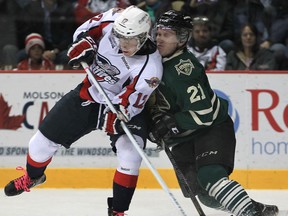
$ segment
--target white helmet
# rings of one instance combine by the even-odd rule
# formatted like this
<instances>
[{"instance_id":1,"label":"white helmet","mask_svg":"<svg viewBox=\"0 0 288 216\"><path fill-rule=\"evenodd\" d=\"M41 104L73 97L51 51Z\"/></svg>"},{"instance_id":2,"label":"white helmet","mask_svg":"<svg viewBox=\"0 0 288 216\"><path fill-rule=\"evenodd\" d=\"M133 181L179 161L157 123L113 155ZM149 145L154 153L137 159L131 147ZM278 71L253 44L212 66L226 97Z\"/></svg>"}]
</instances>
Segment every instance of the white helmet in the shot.
<instances>
[{"instance_id":1,"label":"white helmet","mask_svg":"<svg viewBox=\"0 0 288 216\"><path fill-rule=\"evenodd\" d=\"M145 42L149 36L149 32L151 27L151 20L149 14L134 5L132 5L122 11L120 15L116 18L113 27L113 32L116 37L121 38L135 38L139 40L138 48L140 49Z\"/></svg>"}]
</instances>

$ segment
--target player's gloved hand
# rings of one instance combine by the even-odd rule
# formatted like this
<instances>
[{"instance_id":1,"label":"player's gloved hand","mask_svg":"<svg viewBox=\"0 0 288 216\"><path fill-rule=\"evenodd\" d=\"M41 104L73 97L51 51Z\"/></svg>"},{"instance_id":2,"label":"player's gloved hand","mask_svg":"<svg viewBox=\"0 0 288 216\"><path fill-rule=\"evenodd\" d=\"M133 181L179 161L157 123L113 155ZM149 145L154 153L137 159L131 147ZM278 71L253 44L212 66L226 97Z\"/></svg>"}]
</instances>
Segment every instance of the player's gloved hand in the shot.
<instances>
[{"instance_id":1,"label":"player's gloved hand","mask_svg":"<svg viewBox=\"0 0 288 216\"><path fill-rule=\"evenodd\" d=\"M166 113L167 114L163 114L161 118L157 117L159 118L155 124L153 125L149 134L149 139L150 141L161 145L162 140L168 140L171 136L176 135L180 132L179 131L177 127L176 121L174 117L175 116L170 115Z\"/></svg>"},{"instance_id":2,"label":"player's gloved hand","mask_svg":"<svg viewBox=\"0 0 288 216\"><path fill-rule=\"evenodd\" d=\"M117 117L117 114L114 113L110 111L108 111L105 115L104 119L104 123L103 128L104 126L104 131L110 134L117 134L123 132L123 130L120 121Z\"/></svg>"},{"instance_id":3,"label":"player's gloved hand","mask_svg":"<svg viewBox=\"0 0 288 216\"><path fill-rule=\"evenodd\" d=\"M80 67L80 62L83 61L89 64L93 62L95 55L97 51L97 45L95 41L89 36L85 36L81 38L73 43L69 49L67 53L67 55L70 59L71 60L67 63L70 65L75 68Z\"/></svg>"},{"instance_id":4,"label":"player's gloved hand","mask_svg":"<svg viewBox=\"0 0 288 216\"><path fill-rule=\"evenodd\" d=\"M117 114L116 114L111 111L107 111L105 114L103 124L104 131L110 134L116 134L123 133L124 131L121 125L121 121L123 121L127 123L130 119L130 118L127 111L124 106L120 105L116 108L119 110Z\"/></svg>"}]
</instances>

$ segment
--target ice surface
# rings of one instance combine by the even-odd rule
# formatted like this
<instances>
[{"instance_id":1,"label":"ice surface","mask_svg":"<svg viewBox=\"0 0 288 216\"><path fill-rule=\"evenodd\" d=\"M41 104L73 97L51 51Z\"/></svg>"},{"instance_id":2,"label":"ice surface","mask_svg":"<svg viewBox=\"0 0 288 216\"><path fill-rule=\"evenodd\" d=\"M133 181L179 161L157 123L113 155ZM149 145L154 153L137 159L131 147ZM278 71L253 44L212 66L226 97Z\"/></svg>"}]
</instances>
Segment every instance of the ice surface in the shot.
<instances>
[{"instance_id":1,"label":"ice surface","mask_svg":"<svg viewBox=\"0 0 288 216\"><path fill-rule=\"evenodd\" d=\"M41 189L33 188L30 193L24 193L18 196L12 197L6 197L2 189L0 196L0 215L3 216L107 216L107 209L106 198L111 195L111 190L107 189ZM149 189L141 189L136 191L129 210L126 215L131 216L174 216L181 215L165 191L158 189L153 190ZM249 195L254 199L261 202L269 204L277 204L280 210L288 209L288 190L248 190ZM193 215L197 216L198 214L190 199L183 198L180 190L173 188L172 192L175 197L188 216ZM206 215L226 215L221 212L213 210L202 206L203 209Z\"/></svg>"}]
</instances>

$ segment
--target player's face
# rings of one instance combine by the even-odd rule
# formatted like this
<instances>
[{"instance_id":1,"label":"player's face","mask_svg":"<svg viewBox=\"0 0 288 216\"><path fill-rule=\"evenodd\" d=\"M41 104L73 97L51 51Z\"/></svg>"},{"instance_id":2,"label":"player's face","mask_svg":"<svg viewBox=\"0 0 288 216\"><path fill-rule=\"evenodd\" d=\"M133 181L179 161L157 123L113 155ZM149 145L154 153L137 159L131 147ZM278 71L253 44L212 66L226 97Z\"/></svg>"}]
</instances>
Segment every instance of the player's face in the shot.
<instances>
[{"instance_id":1,"label":"player's face","mask_svg":"<svg viewBox=\"0 0 288 216\"><path fill-rule=\"evenodd\" d=\"M176 34L176 32L170 29L158 28L156 34L156 41L157 47L162 57L170 56L171 55L176 51L178 47L178 42L179 44Z\"/></svg>"},{"instance_id":2,"label":"player's face","mask_svg":"<svg viewBox=\"0 0 288 216\"><path fill-rule=\"evenodd\" d=\"M121 50L125 56L132 56L137 52L138 48L138 40L135 38L120 38L119 41L119 45Z\"/></svg>"}]
</instances>

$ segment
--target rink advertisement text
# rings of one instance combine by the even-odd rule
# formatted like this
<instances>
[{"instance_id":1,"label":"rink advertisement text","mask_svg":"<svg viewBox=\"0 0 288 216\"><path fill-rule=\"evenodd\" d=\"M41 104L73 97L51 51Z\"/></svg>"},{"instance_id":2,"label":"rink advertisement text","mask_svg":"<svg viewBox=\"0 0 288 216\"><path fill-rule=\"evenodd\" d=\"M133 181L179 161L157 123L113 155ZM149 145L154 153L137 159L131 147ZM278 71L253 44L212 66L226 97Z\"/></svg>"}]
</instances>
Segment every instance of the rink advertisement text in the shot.
<instances>
[{"instance_id":1,"label":"rink advertisement text","mask_svg":"<svg viewBox=\"0 0 288 216\"><path fill-rule=\"evenodd\" d=\"M207 73L212 86L220 96L225 97L229 100L230 106L230 114L234 120L237 140L236 159L235 163L236 168L246 169L283 169L287 163L288 145L288 139L287 135L288 127L288 99L287 94L288 72L280 74L266 73L215 73ZM29 139L35 132L44 118L57 101L67 92L74 88L84 77L83 73L76 74L60 73L42 74L44 73L26 74L18 74L14 72L13 74L5 73L0 73L0 92L10 108L9 116L14 116L21 115L25 116L24 120L17 130L12 130L8 128L0 128L0 157L6 157L3 165L8 167L16 165L24 158L28 150ZM56 154L56 158L54 164L56 167L61 164L68 167L73 166L96 167L114 167L114 162L101 159L115 156L110 147L109 140L104 132L96 131L77 141L70 149L60 148ZM155 145L148 141L146 152L156 166L163 167L171 167L170 163L167 159L165 154L154 151ZM16 82L18 88L10 89Z\"/></svg>"}]
</instances>

